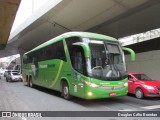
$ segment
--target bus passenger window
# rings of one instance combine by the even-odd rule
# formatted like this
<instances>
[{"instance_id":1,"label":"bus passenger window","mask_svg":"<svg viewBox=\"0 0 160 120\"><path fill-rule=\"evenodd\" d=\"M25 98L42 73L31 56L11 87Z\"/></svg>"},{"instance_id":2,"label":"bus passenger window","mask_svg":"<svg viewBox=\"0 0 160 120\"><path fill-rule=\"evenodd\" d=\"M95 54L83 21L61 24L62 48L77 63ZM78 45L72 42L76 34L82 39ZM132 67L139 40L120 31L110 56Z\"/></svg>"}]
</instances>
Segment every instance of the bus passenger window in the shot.
<instances>
[{"instance_id":1,"label":"bus passenger window","mask_svg":"<svg viewBox=\"0 0 160 120\"><path fill-rule=\"evenodd\" d=\"M64 48L63 42L61 41L62 42L57 42L56 45L56 58L58 59L62 59L60 60L66 61L66 58Z\"/></svg>"}]
</instances>

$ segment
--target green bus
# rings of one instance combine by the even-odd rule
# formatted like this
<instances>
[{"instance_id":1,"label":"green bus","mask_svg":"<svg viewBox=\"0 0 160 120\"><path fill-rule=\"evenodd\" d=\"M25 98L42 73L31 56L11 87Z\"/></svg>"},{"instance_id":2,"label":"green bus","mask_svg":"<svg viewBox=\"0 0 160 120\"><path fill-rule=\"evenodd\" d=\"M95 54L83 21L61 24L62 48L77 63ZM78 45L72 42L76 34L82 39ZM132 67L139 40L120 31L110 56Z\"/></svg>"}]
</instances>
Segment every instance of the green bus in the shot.
<instances>
[{"instance_id":1,"label":"green bus","mask_svg":"<svg viewBox=\"0 0 160 120\"><path fill-rule=\"evenodd\" d=\"M120 43L114 38L107 36L99 34L86 32L69 32L61 35L46 42L27 52L23 56L23 68L22 72L24 80L27 80L28 86L32 87L35 85L41 86L47 88L61 92L61 95L66 99L70 99L74 96L86 99L93 99L106 98L120 96L126 96L128 89L128 81L126 69L125 58L123 50L130 52L131 56L131 60L135 60L135 55L134 51L128 48L122 47Z\"/></svg>"}]
</instances>

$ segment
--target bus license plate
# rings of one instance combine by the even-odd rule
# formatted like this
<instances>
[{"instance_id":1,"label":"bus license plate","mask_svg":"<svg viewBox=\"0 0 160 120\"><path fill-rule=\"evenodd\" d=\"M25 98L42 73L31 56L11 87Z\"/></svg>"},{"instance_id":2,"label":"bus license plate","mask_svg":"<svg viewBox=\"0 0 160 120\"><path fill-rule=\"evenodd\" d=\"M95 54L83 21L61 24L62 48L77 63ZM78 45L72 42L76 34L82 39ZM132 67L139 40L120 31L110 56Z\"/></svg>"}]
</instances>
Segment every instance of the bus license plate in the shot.
<instances>
[{"instance_id":1,"label":"bus license plate","mask_svg":"<svg viewBox=\"0 0 160 120\"><path fill-rule=\"evenodd\" d=\"M110 96L116 96L116 92L112 92L111 91Z\"/></svg>"}]
</instances>

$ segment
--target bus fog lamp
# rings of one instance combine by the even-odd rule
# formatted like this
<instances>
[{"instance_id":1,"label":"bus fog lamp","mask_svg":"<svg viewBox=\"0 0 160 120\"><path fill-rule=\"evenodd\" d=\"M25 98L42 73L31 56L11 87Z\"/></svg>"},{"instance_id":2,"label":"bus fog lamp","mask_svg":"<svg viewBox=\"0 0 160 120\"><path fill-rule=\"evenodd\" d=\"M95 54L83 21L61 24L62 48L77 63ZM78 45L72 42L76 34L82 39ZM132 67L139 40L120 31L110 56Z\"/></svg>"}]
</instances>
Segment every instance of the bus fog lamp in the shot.
<instances>
[{"instance_id":1,"label":"bus fog lamp","mask_svg":"<svg viewBox=\"0 0 160 120\"><path fill-rule=\"evenodd\" d=\"M92 92L88 92L88 96L92 96L94 94Z\"/></svg>"}]
</instances>

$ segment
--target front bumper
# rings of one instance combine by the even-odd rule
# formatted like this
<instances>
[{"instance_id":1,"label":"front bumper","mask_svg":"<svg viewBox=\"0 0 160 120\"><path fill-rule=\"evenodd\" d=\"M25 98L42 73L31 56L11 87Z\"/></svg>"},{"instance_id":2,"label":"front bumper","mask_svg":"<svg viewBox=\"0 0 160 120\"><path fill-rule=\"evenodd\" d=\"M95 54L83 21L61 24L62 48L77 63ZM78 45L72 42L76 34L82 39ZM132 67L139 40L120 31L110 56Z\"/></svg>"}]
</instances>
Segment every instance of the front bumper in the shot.
<instances>
[{"instance_id":1,"label":"front bumper","mask_svg":"<svg viewBox=\"0 0 160 120\"><path fill-rule=\"evenodd\" d=\"M97 88L93 88L89 87L91 88L88 87L88 88L85 93L87 93L85 95L85 99L93 99L108 98L115 97L126 96L128 91L128 87L123 87L122 89L114 90L104 90ZM89 94L90 92L90 96Z\"/></svg>"},{"instance_id":2,"label":"front bumper","mask_svg":"<svg viewBox=\"0 0 160 120\"><path fill-rule=\"evenodd\" d=\"M160 97L160 91L155 89L153 90L145 90L144 96L149 97Z\"/></svg>"},{"instance_id":3,"label":"front bumper","mask_svg":"<svg viewBox=\"0 0 160 120\"><path fill-rule=\"evenodd\" d=\"M20 78L17 78L9 80L13 82L16 81L22 81L22 79Z\"/></svg>"},{"instance_id":4,"label":"front bumper","mask_svg":"<svg viewBox=\"0 0 160 120\"><path fill-rule=\"evenodd\" d=\"M157 92L148 92L146 95L146 97L160 97L160 92L156 93Z\"/></svg>"}]
</instances>

